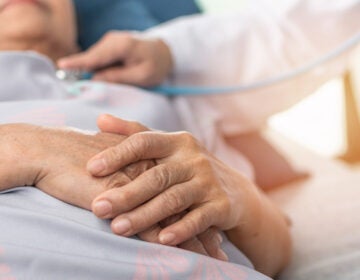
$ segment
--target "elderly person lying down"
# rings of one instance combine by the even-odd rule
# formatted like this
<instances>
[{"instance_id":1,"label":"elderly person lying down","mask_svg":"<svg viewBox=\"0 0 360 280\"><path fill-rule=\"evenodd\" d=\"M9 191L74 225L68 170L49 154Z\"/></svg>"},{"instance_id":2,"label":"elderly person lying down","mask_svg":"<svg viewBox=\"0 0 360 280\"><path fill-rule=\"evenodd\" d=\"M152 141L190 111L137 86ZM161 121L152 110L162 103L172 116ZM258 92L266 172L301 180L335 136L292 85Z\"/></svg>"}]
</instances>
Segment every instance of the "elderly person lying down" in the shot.
<instances>
[{"instance_id":1,"label":"elderly person lying down","mask_svg":"<svg viewBox=\"0 0 360 280\"><path fill-rule=\"evenodd\" d=\"M71 2L64 0L0 1L0 76L1 100L0 107L1 123L0 214L2 227L0 233L0 262L5 276L21 279L144 279L148 278L191 279L268 279L253 268L272 276L282 269L289 260L290 240L286 221L281 213L252 182L239 172L218 160L193 137L185 132L168 133L146 131L145 125L162 131L177 131L183 128L170 100L152 95L136 88L90 82L73 84L59 81L55 75L54 60L77 51L75 21ZM101 151L121 143L129 149L121 156L125 158L137 153L147 155L149 159L131 164L107 177L97 178L90 176L86 169L87 161ZM92 207L97 215L106 218L101 212L108 211L107 205L94 203L94 199L107 190L114 190L120 203L112 206L121 214L112 221L98 218L89 211ZM136 149L138 143L155 138L166 151L161 159L151 157L152 151ZM135 119L137 123L125 121L106 115L99 118L99 126L104 132L97 134L59 127L72 127L95 132L97 116L104 112L128 119ZM120 215L132 211L138 223L130 229ZM135 179L148 182L148 188L142 189L131 182ZM111 233L111 230L131 237L125 238ZM124 136L109 134L115 128ZM225 233L218 235L217 229ZM184 198L187 206L183 208Z\"/></svg>"}]
</instances>

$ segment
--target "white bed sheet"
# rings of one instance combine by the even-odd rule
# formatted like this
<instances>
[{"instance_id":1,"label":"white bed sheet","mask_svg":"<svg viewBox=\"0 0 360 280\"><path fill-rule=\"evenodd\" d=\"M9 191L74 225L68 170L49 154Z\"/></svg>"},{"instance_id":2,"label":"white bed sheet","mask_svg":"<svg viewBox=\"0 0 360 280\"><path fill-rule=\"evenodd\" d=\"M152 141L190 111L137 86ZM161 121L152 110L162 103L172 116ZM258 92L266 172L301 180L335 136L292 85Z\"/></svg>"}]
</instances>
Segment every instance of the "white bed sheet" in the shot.
<instances>
[{"instance_id":1,"label":"white bed sheet","mask_svg":"<svg viewBox=\"0 0 360 280\"><path fill-rule=\"evenodd\" d=\"M277 144L278 148L286 153L291 162L307 170L312 174L310 178L301 182L297 182L275 190L270 193L270 197L285 211L292 221L292 231L294 247L293 257L290 265L278 279L283 280L339 280L360 279L360 214L360 171L338 161L323 158L293 143L274 132L269 132L269 138Z\"/></svg>"}]
</instances>

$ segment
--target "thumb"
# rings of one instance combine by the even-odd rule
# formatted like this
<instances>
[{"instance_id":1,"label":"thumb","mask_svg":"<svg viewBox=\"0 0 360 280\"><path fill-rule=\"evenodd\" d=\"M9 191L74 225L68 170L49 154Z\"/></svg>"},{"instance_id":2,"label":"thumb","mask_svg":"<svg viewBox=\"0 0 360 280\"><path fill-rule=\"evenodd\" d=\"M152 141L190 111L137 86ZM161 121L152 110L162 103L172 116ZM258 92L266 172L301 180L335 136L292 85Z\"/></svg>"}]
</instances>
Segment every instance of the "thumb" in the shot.
<instances>
[{"instance_id":1,"label":"thumb","mask_svg":"<svg viewBox=\"0 0 360 280\"><path fill-rule=\"evenodd\" d=\"M136 133L147 131L151 130L137 122L124 120L113 116L108 114L103 114L98 117L97 124L100 130L103 132L119 134L129 136Z\"/></svg>"}]
</instances>

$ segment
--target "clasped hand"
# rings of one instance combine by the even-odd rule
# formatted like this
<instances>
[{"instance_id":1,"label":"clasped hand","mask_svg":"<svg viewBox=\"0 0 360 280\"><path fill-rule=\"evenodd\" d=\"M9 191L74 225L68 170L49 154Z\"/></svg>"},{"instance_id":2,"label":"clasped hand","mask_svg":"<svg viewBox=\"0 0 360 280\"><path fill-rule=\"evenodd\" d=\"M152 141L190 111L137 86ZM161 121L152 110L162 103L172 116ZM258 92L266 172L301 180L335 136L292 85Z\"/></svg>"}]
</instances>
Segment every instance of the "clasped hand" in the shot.
<instances>
[{"instance_id":1,"label":"clasped hand","mask_svg":"<svg viewBox=\"0 0 360 280\"><path fill-rule=\"evenodd\" d=\"M162 244L175 246L196 236L201 239L203 233L211 229L229 230L247 222L247 200L254 187L249 181L214 157L192 136L187 132L169 133L150 131L145 127L137 123L124 121L110 116L105 115L99 118L99 126L102 131L130 136L119 144L102 152L89 161L87 168L90 173L100 178L114 173L131 164L144 160L153 159L157 164L143 173L131 182L120 188L112 188L98 196L94 201L92 207L94 213L99 217L105 219L113 218L112 225L113 231L119 235L128 236L143 232L147 229L153 229L153 233L146 231ZM177 221L160 229L154 226L171 217L177 217ZM219 254L218 258L227 259Z\"/></svg>"},{"instance_id":2,"label":"clasped hand","mask_svg":"<svg viewBox=\"0 0 360 280\"><path fill-rule=\"evenodd\" d=\"M95 212L104 219L118 216L111 224L116 225L121 218L120 213L131 205L137 206L152 192L158 190L132 188L133 184L130 182L143 173L139 180L147 179L157 183L157 178L151 178L157 171L156 162L151 159L147 160L140 160L123 168L119 168L108 176L94 177L86 171L86 163L89 159L107 148L115 147L123 142L126 136L107 133L87 134L67 129L55 129L23 124L0 125L2 144L0 150L3 159L0 165L0 190L7 189L18 186L35 186L52 196L71 204L90 210L92 203L96 197L100 197L94 205L102 201L110 195L113 203L113 212L105 216L99 214L99 209L94 208ZM220 248L221 239L216 229L210 229L197 236L191 236L176 244L178 247L225 260L226 256ZM159 216L159 209L154 209L154 213L146 213L147 217L151 217L148 223L141 225L141 229L135 227L132 234L138 233L141 238L150 242L159 242L157 237L162 228L170 225L180 219L187 212L183 211L175 211L177 215L167 215ZM129 196L129 200L124 202L117 197L123 193ZM170 183L178 175L168 173ZM118 227L113 226L115 233ZM151 171L147 174L145 170ZM154 187L159 187L155 183Z\"/></svg>"}]
</instances>

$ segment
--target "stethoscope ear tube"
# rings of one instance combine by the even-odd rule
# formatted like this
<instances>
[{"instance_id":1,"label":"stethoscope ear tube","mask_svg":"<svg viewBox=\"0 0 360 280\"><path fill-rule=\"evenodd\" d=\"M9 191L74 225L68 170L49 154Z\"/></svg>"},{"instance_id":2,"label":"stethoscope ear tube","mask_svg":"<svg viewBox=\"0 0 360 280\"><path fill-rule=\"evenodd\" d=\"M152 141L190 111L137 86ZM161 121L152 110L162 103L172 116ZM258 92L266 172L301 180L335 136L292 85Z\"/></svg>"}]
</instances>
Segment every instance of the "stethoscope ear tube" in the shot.
<instances>
[{"instance_id":1,"label":"stethoscope ear tube","mask_svg":"<svg viewBox=\"0 0 360 280\"><path fill-rule=\"evenodd\" d=\"M328 53L306 64L282 74L250 84L239 85L224 87L213 87L191 86L172 86L164 85L149 89L152 91L159 94L167 96L193 96L206 95L229 94L239 94L266 87L292 79L309 72L322 65L338 57L360 44L360 33L359 33L342 44L342 45Z\"/></svg>"}]
</instances>

